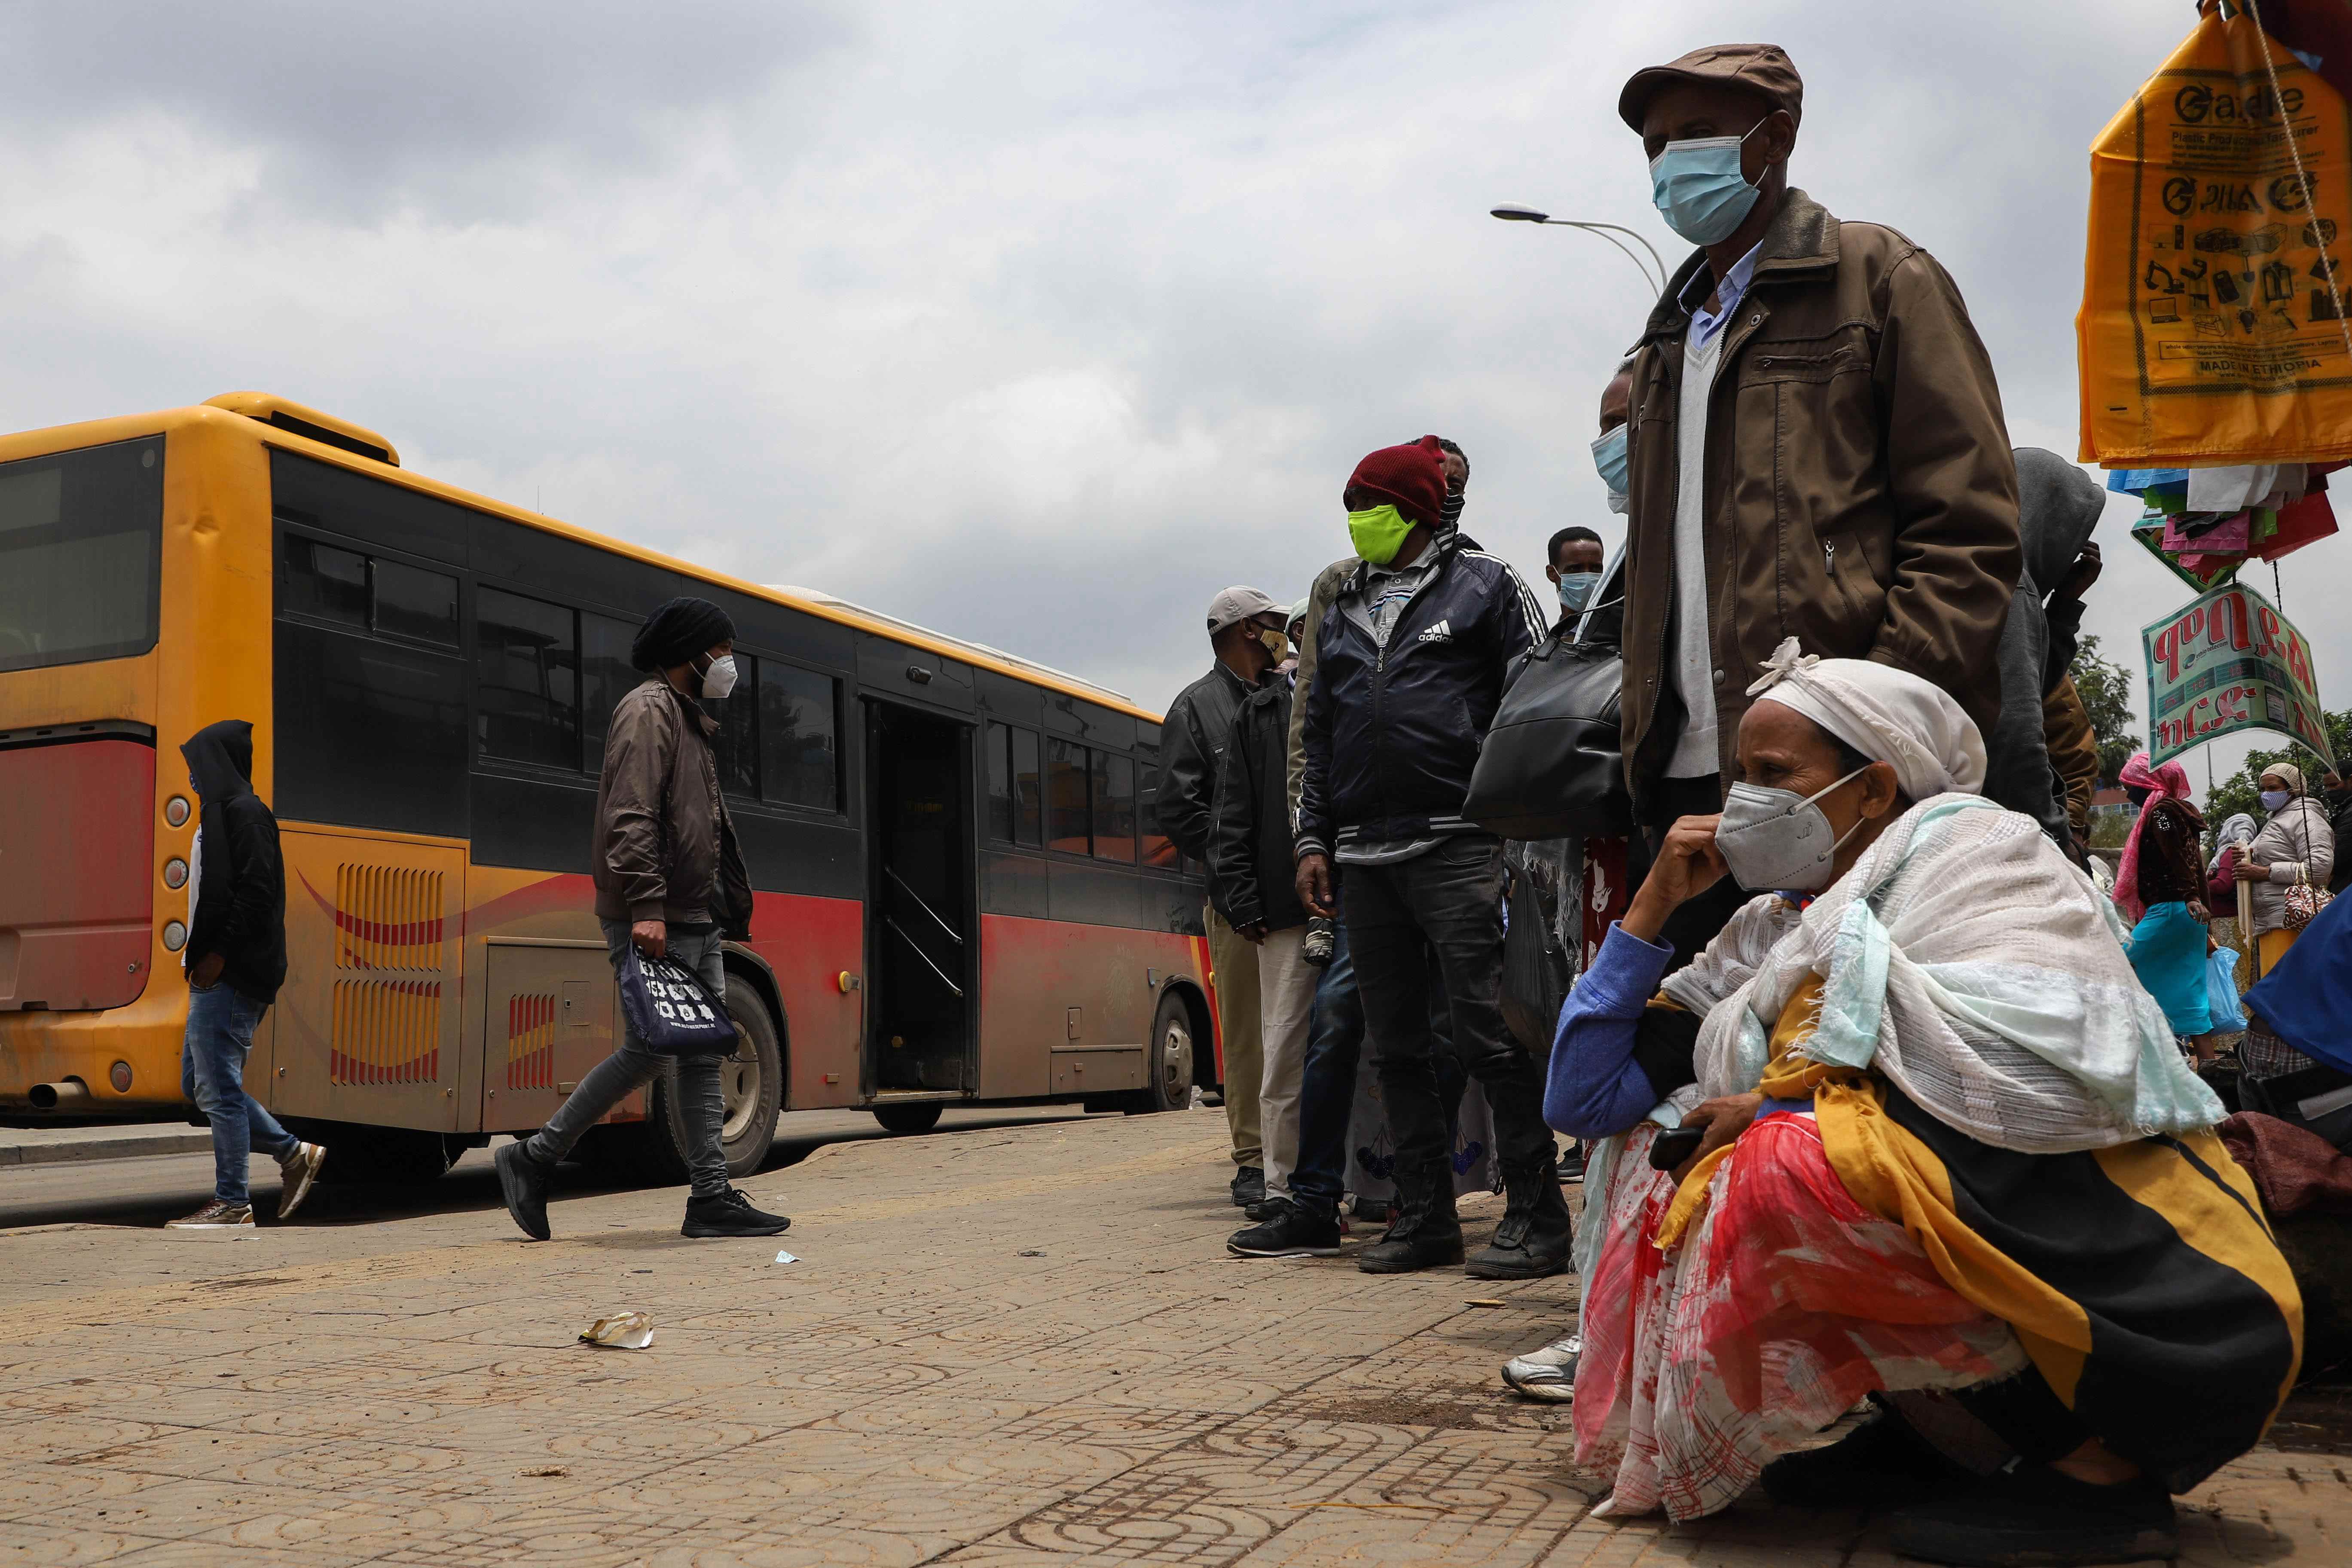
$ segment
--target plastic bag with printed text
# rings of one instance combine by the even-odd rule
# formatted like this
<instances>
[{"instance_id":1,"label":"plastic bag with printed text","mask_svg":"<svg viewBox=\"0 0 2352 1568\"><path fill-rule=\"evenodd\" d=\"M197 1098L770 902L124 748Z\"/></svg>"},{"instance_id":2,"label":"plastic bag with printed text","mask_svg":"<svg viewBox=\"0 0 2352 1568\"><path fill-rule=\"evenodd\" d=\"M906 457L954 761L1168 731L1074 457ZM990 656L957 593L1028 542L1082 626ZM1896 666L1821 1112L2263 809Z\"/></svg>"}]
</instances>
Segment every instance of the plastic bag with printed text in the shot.
<instances>
[{"instance_id":1,"label":"plastic bag with printed text","mask_svg":"<svg viewBox=\"0 0 2352 1568\"><path fill-rule=\"evenodd\" d=\"M2263 30L2242 5L2210 7L2192 34L2094 142L2084 298L2077 321L2084 459L2115 467L2200 467L2352 458L2352 280L2336 270L2352 252L2352 120L2343 97L2298 55Z\"/></svg>"}]
</instances>

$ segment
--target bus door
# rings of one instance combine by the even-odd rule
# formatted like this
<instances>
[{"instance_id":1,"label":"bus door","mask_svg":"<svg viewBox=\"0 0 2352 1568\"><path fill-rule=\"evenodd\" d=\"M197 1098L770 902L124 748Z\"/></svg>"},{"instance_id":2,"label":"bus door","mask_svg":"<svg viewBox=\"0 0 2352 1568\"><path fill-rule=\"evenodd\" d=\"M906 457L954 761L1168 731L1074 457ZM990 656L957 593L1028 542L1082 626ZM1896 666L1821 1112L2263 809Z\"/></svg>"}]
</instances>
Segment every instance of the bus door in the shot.
<instances>
[{"instance_id":1,"label":"bus door","mask_svg":"<svg viewBox=\"0 0 2352 1568\"><path fill-rule=\"evenodd\" d=\"M866 1033L862 1067L863 1089L872 1098L930 1098L977 1092L978 1081L979 922L977 917L977 832L972 723L871 698L865 700L867 791Z\"/></svg>"}]
</instances>

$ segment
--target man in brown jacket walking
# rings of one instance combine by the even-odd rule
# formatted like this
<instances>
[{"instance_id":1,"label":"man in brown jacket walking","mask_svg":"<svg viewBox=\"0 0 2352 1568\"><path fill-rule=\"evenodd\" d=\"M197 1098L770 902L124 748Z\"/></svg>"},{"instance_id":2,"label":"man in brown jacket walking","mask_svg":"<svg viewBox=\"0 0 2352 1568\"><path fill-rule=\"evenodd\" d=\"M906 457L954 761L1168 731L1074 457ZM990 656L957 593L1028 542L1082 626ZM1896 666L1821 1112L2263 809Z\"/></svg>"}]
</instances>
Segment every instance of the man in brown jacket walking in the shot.
<instances>
[{"instance_id":1,"label":"man in brown jacket walking","mask_svg":"<svg viewBox=\"0 0 2352 1568\"><path fill-rule=\"evenodd\" d=\"M751 900L749 880L726 814L710 743L717 726L693 699L725 699L735 683L731 621L719 606L699 598L677 598L656 608L632 645L632 665L652 676L616 705L605 743L592 845L596 911L617 977L632 946L649 957L667 957L693 971L715 1002L724 997L723 941L748 927ZM730 1183L721 1143L724 1110L718 1056L666 1057L654 1054L629 1030L619 1048L590 1072L536 1135L499 1149L496 1162L507 1206L518 1226L536 1240L550 1238L545 1204L549 1175L586 1130L656 1076L672 1076L688 1138L692 1184L682 1234L690 1237L772 1236L788 1228L790 1219L760 1212Z\"/></svg>"},{"instance_id":2,"label":"man in brown jacket walking","mask_svg":"<svg viewBox=\"0 0 2352 1568\"><path fill-rule=\"evenodd\" d=\"M1953 281L1927 252L1884 226L1839 220L1787 181L1802 106L1802 82L1783 51L1768 44L1706 47L1633 75L1620 96L1621 118L1644 139L1656 204L1670 227L1699 247L1677 271L1647 322L1637 353L1629 437L1629 531L1622 739L1638 817L1655 835L1679 816L1718 811L1749 683L1780 639L1793 635L1810 655L1873 659L1916 673L1948 690L1990 737L2000 705L1996 653L2021 566L2016 474L1993 372ZM1685 953L1708 938L1743 896L1727 878L1720 897L1684 906L1685 929L1667 933Z\"/></svg>"}]
</instances>

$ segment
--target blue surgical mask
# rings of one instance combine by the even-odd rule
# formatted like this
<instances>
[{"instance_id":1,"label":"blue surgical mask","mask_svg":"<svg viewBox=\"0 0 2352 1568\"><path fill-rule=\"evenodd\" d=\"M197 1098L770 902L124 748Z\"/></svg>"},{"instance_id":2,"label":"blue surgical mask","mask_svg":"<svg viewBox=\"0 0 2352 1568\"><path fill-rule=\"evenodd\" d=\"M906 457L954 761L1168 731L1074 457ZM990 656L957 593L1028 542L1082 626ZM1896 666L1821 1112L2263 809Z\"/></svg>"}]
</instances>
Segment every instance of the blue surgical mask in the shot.
<instances>
[{"instance_id":1,"label":"blue surgical mask","mask_svg":"<svg viewBox=\"0 0 2352 1568\"><path fill-rule=\"evenodd\" d=\"M1596 572L1576 572L1561 574L1557 583L1558 596L1563 610L1570 613L1580 613L1586 607L1601 575Z\"/></svg>"},{"instance_id":2,"label":"blue surgical mask","mask_svg":"<svg viewBox=\"0 0 2352 1568\"><path fill-rule=\"evenodd\" d=\"M1670 142L1651 164L1654 205L1673 232L1696 246L1712 246L1728 237L1747 217L1761 193L1744 179L1741 163L1743 143L1764 121L1744 135Z\"/></svg>"},{"instance_id":3,"label":"blue surgical mask","mask_svg":"<svg viewBox=\"0 0 2352 1568\"><path fill-rule=\"evenodd\" d=\"M1608 502L1612 512L1622 514L1626 510L1628 468L1628 426L1622 425L1591 443L1591 449L1597 470L1608 489Z\"/></svg>"},{"instance_id":4,"label":"blue surgical mask","mask_svg":"<svg viewBox=\"0 0 2352 1568\"><path fill-rule=\"evenodd\" d=\"M2259 792L2259 800L2265 812L2275 814L2293 799L2291 792L2284 790L2266 790Z\"/></svg>"}]
</instances>

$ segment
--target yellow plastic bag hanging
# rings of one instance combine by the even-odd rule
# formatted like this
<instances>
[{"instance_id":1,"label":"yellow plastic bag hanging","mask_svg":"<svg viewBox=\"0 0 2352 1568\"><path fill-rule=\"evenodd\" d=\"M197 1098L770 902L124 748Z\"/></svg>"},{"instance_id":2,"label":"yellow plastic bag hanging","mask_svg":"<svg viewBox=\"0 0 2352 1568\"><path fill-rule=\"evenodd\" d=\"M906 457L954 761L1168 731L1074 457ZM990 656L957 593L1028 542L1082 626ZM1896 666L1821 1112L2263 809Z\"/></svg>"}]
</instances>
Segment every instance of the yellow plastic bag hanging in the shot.
<instances>
[{"instance_id":1,"label":"yellow plastic bag hanging","mask_svg":"<svg viewBox=\"0 0 2352 1568\"><path fill-rule=\"evenodd\" d=\"M2334 270L2352 247L2352 120L2341 97L2237 5L2215 8L2094 142L2084 300L2077 320L2084 459L2115 467L2210 466L2352 458L2352 323L2344 319L2352 281Z\"/></svg>"}]
</instances>

